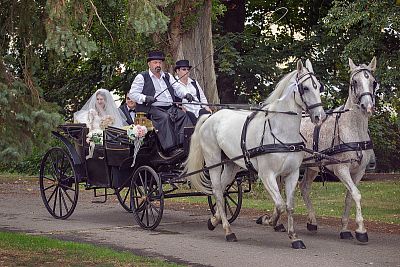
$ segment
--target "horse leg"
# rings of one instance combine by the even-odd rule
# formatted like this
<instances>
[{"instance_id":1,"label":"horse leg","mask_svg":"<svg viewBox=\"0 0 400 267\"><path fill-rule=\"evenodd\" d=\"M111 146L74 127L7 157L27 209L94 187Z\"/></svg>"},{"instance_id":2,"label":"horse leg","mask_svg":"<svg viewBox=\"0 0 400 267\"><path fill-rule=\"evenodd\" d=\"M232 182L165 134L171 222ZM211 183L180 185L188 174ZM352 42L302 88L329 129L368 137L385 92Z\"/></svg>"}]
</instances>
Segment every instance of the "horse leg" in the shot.
<instances>
[{"instance_id":1,"label":"horse leg","mask_svg":"<svg viewBox=\"0 0 400 267\"><path fill-rule=\"evenodd\" d=\"M298 237L295 231L294 226L294 221L293 217L294 211L294 201L295 191L298 180L299 175L299 171L297 170L292 173L288 176L287 177L285 182L286 196L287 200L286 201L286 209L288 217L288 235L292 242L292 248L297 249L305 249L306 247L302 240Z\"/></svg>"},{"instance_id":2,"label":"horse leg","mask_svg":"<svg viewBox=\"0 0 400 267\"><path fill-rule=\"evenodd\" d=\"M259 218L255 223L272 226L274 230L279 232L286 231L283 225L281 224L278 225L278 222L282 213L286 210L286 206L282 197L281 198L280 190L274 175L270 174L269 175L266 179L266 177L261 177L262 180L265 188L272 198L275 204L272 216L270 218L268 215L264 215Z\"/></svg>"},{"instance_id":3,"label":"horse leg","mask_svg":"<svg viewBox=\"0 0 400 267\"><path fill-rule=\"evenodd\" d=\"M210 169L210 175L213 187L213 193L215 197L216 201L216 206L217 208L216 213L218 213L216 220L222 220L222 226L225 232L225 237L228 242L236 242L237 240L236 235L232 231L229 223L224 209L225 205L224 193L227 185L231 182L232 178L231 173L232 175L232 168L231 164L226 164L219 179L213 179L214 175L211 175L212 171ZM215 221L211 220L209 222L209 230L210 228L210 224L214 225Z\"/></svg>"},{"instance_id":4,"label":"horse leg","mask_svg":"<svg viewBox=\"0 0 400 267\"><path fill-rule=\"evenodd\" d=\"M368 235L364 225L362 213L361 208L361 196L360 192L357 187L353 181L348 168L339 168L335 173L344 184L347 189L348 193L346 194L345 207L344 212L342 218L342 229L340 235L340 239L350 239L349 230L347 229L348 225L348 221L350 210L351 205L350 196L352 197L355 203L356 207L356 222L358 226L356 233L356 237L358 241L363 242L368 242ZM356 182L360 180L363 175L363 172L357 174L354 179Z\"/></svg>"},{"instance_id":5,"label":"horse leg","mask_svg":"<svg viewBox=\"0 0 400 267\"><path fill-rule=\"evenodd\" d=\"M312 183L315 178L317 174L317 171L307 168L306 168L303 179L302 180L299 184L299 185L301 192L302 197L308 211L307 228L310 231L316 232L318 228L315 212L313 205L311 201L310 196L312 185Z\"/></svg>"}]
</instances>

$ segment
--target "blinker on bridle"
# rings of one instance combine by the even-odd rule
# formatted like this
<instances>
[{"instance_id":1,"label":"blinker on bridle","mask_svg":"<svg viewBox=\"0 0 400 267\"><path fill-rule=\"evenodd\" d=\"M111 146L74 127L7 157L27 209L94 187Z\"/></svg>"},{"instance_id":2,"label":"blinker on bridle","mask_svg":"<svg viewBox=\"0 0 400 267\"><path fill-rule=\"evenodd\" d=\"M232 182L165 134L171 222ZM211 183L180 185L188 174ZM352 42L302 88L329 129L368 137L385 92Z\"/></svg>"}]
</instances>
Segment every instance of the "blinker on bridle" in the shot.
<instances>
[{"instance_id":1,"label":"blinker on bridle","mask_svg":"<svg viewBox=\"0 0 400 267\"><path fill-rule=\"evenodd\" d=\"M317 79L314 73L310 72L308 72L306 73L301 75L297 75L296 80L297 86L302 102L305 104L306 108L307 111L315 108L321 106L323 106L321 102L308 106L306 102L305 102L303 98L303 94L305 93L305 90L303 86L303 82L308 81L306 80L311 79L314 90L317 90L318 88L316 81ZM320 83L321 87L320 88L320 92L324 92L324 87L322 83ZM315 80L311 77L315 76Z\"/></svg>"}]
</instances>

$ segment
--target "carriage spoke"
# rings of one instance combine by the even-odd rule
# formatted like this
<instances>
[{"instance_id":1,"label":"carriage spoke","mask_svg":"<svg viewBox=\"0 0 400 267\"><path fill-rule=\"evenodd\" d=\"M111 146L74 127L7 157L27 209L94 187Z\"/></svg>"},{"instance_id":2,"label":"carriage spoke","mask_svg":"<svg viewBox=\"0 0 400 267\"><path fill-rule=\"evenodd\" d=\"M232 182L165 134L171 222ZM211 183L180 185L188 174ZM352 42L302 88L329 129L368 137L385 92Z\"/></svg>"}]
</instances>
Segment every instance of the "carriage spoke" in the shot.
<instances>
[{"instance_id":1,"label":"carriage spoke","mask_svg":"<svg viewBox=\"0 0 400 267\"><path fill-rule=\"evenodd\" d=\"M148 205L149 207L147 200L145 203L145 210L146 218L147 226L151 225L150 224L149 218Z\"/></svg>"},{"instance_id":2,"label":"carriage spoke","mask_svg":"<svg viewBox=\"0 0 400 267\"><path fill-rule=\"evenodd\" d=\"M54 215L55 214L55 210L57 201L58 193L58 185L55 190L55 195L54 200L53 207L52 211Z\"/></svg>"},{"instance_id":3,"label":"carriage spoke","mask_svg":"<svg viewBox=\"0 0 400 267\"><path fill-rule=\"evenodd\" d=\"M48 176L43 175L43 178L50 181L54 182L56 179L47 177Z\"/></svg>"},{"instance_id":4,"label":"carriage spoke","mask_svg":"<svg viewBox=\"0 0 400 267\"><path fill-rule=\"evenodd\" d=\"M47 203L48 201L49 203L55 194L58 188L58 186L54 185L50 187L56 186L54 190L50 195L51 196L47 199Z\"/></svg>"},{"instance_id":5,"label":"carriage spoke","mask_svg":"<svg viewBox=\"0 0 400 267\"><path fill-rule=\"evenodd\" d=\"M130 193L130 190L132 189L128 188L128 190L127 190L123 199L123 203L125 203Z\"/></svg>"},{"instance_id":6,"label":"carriage spoke","mask_svg":"<svg viewBox=\"0 0 400 267\"><path fill-rule=\"evenodd\" d=\"M61 190L60 186L58 191L59 191L58 195L59 193L59 205L60 217L62 217L62 192L61 194L62 188Z\"/></svg>"},{"instance_id":7,"label":"carriage spoke","mask_svg":"<svg viewBox=\"0 0 400 267\"><path fill-rule=\"evenodd\" d=\"M61 194L62 196L62 198L65 210L66 210L66 213L68 213L69 209L68 211L67 203L66 202L63 194Z\"/></svg>"},{"instance_id":8,"label":"carriage spoke","mask_svg":"<svg viewBox=\"0 0 400 267\"><path fill-rule=\"evenodd\" d=\"M238 206L238 203L229 195L227 195L226 198L230 200L232 201L230 202L234 202L232 203L236 206Z\"/></svg>"},{"instance_id":9,"label":"carriage spoke","mask_svg":"<svg viewBox=\"0 0 400 267\"><path fill-rule=\"evenodd\" d=\"M234 213L232 210L232 208L230 204L229 205L229 201L225 200L225 211L229 210L230 215L232 216Z\"/></svg>"},{"instance_id":10,"label":"carriage spoke","mask_svg":"<svg viewBox=\"0 0 400 267\"><path fill-rule=\"evenodd\" d=\"M65 189L61 187L64 192L64 193L70 201L72 204L74 202L68 193ZM73 191L75 191L74 189Z\"/></svg>"},{"instance_id":11,"label":"carriage spoke","mask_svg":"<svg viewBox=\"0 0 400 267\"><path fill-rule=\"evenodd\" d=\"M43 189L43 191L45 191L49 189L54 187L55 185L56 184L51 184L51 185Z\"/></svg>"}]
</instances>

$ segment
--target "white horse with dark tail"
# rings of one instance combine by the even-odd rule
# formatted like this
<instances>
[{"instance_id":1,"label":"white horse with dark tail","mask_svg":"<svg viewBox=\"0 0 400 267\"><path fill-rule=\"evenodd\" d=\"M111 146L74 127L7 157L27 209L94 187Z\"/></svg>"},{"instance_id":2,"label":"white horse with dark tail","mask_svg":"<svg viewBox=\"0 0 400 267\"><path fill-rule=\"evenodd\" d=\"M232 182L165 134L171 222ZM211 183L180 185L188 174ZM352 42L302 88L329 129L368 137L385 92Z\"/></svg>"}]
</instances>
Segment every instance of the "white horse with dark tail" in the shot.
<instances>
[{"instance_id":1,"label":"white horse with dark tail","mask_svg":"<svg viewBox=\"0 0 400 267\"><path fill-rule=\"evenodd\" d=\"M208 222L208 229L213 230L221 221L227 241L237 241L236 236L232 230L226 216L224 206L224 192L226 188L233 180L238 170L246 168L252 170L261 180L274 201L275 207L272 217L264 220L270 225L276 227L281 214L286 211L288 215L288 234L294 248L305 248L304 242L298 238L293 225L294 201L294 192L298 181L299 171L304 155L302 148L304 144L300 134L300 123L302 115L302 109L308 111L313 123L320 124L325 117L320 98L320 91L322 85L315 76L310 61L306 60L306 68L299 59L297 63L297 70L288 74L280 81L271 95L267 98L261 111L253 113L246 111L221 110L212 115L201 117L196 125L194 133L191 138L190 151L186 165L186 172L190 173L202 169L205 163L206 167L218 164L224 159L230 159L243 155L240 159L229 161L222 166L220 165L209 170L210 178L206 177L201 172L188 177L192 184L199 190L205 193L214 195L216 200L216 212ZM284 178L287 198L286 203L280 193L276 177Z\"/></svg>"},{"instance_id":2,"label":"white horse with dark tail","mask_svg":"<svg viewBox=\"0 0 400 267\"><path fill-rule=\"evenodd\" d=\"M361 195L357 185L365 173L366 167L373 155L372 143L368 131L368 119L373 113L375 102L375 90L378 86L373 74L376 68L376 58L374 57L368 65L364 65L356 66L349 58L350 76L349 96L344 106L334 109L339 112L327 117L320 127L319 134L315 134L314 126L309 119L303 119L301 126L301 131L308 141L308 147L312 149L314 144L314 149L322 153L335 158L339 164L325 165L325 171L331 172L342 181L347 190L344 212L342 218L342 228L340 234L340 239L353 239L351 232L348 228L349 216L352 200L354 200L356 207L356 222L358 226L355 232L357 240L361 242L368 242L368 238L367 231L364 225L361 207ZM317 231L317 222L314 209L310 198L310 194L312 182L321 170L317 167L308 167L300 186L302 195L308 210L308 218L307 229L311 231ZM314 158L309 161L305 160L305 165L315 163ZM319 136L318 140L313 139L313 135Z\"/></svg>"}]
</instances>

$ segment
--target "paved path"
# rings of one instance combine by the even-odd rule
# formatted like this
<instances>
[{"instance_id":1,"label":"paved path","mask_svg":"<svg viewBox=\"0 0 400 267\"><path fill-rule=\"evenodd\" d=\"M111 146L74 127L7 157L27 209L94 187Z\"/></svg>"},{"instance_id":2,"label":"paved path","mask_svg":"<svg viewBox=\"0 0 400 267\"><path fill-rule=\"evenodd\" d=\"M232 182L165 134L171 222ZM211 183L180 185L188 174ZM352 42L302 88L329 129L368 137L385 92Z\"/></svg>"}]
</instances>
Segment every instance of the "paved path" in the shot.
<instances>
[{"instance_id":1,"label":"paved path","mask_svg":"<svg viewBox=\"0 0 400 267\"><path fill-rule=\"evenodd\" d=\"M232 226L240 242L235 243L227 243L224 238L222 227L218 227L212 232L207 230L206 222L208 218L208 211L201 212L165 210L160 226L154 231L145 231L136 225L132 215L124 211L115 198L111 198L107 204L97 204L91 203L91 192L82 191L75 213L68 220L56 220L48 214L42 202L36 184L22 182L11 184L0 184L0 230L14 230L28 232L32 234L53 236L68 240L81 241L104 245L124 250L131 251L135 254L161 258L176 262L194 266L319 266L400 266L399 248L400 244L400 235L369 233L370 242L366 244L361 244L356 241L343 241L338 238L337 230L322 226L316 235L311 234L306 231L304 225L297 225L299 235L307 246L307 250L294 250L290 248L290 243L286 233L275 233L270 228L255 224L255 218L240 217Z\"/></svg>"}]
</instances>

